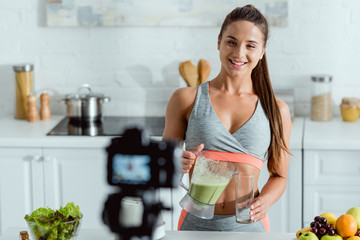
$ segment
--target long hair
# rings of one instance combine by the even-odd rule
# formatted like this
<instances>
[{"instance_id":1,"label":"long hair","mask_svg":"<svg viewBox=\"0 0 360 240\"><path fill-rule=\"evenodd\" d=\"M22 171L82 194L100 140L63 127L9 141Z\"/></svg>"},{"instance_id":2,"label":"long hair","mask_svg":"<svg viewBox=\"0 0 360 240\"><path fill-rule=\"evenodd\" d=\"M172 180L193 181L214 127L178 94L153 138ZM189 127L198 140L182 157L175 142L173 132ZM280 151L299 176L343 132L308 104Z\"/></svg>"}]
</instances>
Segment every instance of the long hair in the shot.
<instances>
[{"instance_id":1,"label":"long hair","mask_svg":"<svg viewBox=\"0 0 360 240\"><path fill-rule=\"evenodd\" d=\"M272 87L270 79L266 57L265 53L256 66L252 71L251 77L255 93L259 98L265 113L268 117L271 131L271 141L267 153L268 162L267 164L268 170L271 176L281 177L279 170L279 161L283 150L290 153L288 148L285 143L283 132L281 115ZM245 6L236 8L227 15L221 27L219 35L219 39L221 39L223 33L228 25L233 22L244 20L252 23L260 29L263 34L264 48L268 39L269 31L267 20L261 13L261 12L252 5L247 5Z\"/></svg>"}]
</instances>

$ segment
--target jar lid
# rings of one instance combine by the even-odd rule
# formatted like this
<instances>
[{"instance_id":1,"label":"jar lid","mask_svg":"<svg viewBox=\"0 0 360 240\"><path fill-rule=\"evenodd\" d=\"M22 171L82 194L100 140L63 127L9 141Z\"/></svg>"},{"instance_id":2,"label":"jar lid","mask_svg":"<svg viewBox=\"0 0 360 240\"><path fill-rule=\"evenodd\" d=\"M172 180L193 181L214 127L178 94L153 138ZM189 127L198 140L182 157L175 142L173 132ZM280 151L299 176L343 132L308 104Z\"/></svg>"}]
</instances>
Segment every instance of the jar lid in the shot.
<instances>
[{"instance_id":1,"label":"jar lid","mask_svg":"<svg viewBox=\"0 0 360 240\"><path fill-rule=\"evenodd\" d=\"M34 67L34 65L32 64L22 64L18 65L14 65L13 67L14 71L18 72L23 71L27 71L25 72L32 71Z\"/></svg>"},{"instance_id":2,"label":"jar lid","mask_svg":"<svg viewBox=\"0 0 360 240\"><path fill-rule=\"evenodd\" d=\"M311 76L312 81L317 82L331 82L332 80L332 76L330 75L315 75Z\"/></svg>"}]
</instances>

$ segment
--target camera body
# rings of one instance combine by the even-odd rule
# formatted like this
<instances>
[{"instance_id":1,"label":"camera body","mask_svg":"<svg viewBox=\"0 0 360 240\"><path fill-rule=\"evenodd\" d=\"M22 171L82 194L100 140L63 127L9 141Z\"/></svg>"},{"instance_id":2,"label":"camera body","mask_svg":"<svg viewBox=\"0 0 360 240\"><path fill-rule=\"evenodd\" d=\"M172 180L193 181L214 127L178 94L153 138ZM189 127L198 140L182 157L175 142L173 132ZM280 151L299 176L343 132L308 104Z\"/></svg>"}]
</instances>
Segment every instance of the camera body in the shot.
<instances>
[{"instance_id":1,"label":"camera body","mask_svg":"<svg viewBox=\"0 0 360 240\"><path fill-rule=\"evenodd\" d=\"M182 149L180 142L170 141L157 141L151 140L143 129L135 128L128 128L121 137L112 138L110 146L106 148L108 156L107 161L107 180L108 184L118 187L118 192L109 195L104 207L103 216L104 223L109 226L111 231L117 233L120 239L130 239L134 236L151 238L156 223L161 210L166 209L157 199L155 195L157 190L161 188L176 188L179 180ZM130 224L126 223L126 215L124 218L124 205L122 205L123 200L128 197L134 197L138 199L142 202L142 213L138 220L139 224Z\"/></svg>"}]
</instances>

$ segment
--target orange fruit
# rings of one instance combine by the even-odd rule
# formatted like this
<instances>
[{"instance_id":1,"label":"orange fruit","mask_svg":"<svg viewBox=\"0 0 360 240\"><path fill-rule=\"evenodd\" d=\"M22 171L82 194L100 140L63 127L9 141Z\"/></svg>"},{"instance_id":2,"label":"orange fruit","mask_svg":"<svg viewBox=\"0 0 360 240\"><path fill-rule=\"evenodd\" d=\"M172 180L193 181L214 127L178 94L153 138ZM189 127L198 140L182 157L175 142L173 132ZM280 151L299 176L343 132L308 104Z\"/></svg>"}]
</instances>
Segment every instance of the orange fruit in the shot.
<instances>
[{"instance_id":1,"label":"orange fruit","mask_svg":"<svg viewBox=\"0 0 360 240\"><path fill-rule=\"evenodd\" d=\"M355 218L352 215L348 214L342 214L337 220L335 225L336 229L336 230L340 236L345 237L349 237L354 236L357 231L357 222Z\"/></svg>"}]
</instances>

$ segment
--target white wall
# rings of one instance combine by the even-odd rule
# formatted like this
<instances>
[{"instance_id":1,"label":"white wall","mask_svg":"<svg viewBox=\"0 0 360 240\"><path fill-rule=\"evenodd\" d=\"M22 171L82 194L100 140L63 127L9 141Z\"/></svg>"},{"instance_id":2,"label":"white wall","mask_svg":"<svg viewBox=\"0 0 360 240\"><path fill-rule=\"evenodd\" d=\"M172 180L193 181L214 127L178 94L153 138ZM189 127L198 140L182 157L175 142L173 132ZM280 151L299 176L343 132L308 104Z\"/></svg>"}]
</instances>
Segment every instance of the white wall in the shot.
<instances>
[{"instance_id":1,"label":"white wall","mask_svg":"<svg viewBox=\"0 0 360 240\"><path fill-rule=\"evenodd\" d=\"M0 0L0 117L14 113L15 99L15 83L12 65L27 62L34 63L35 90L49 89L52 96L51 105L53 114L65 114L65 105L56 101L66 94L75 92L81 83L90 83L93 87L94 91L104 93L113 99L105 105L105 115L164 115L167 102L174 90L185 85L178 72L178 63L190 59L195 63L201 58L207 59L212 65L211 77L215 77L219 69L218 52L216 48L218 28L154 27L83 28L49 28L45 26L45 0ZM336 110L343 96L360 96L360 64L358 57L360 50L360 0L288 0L289 8L289 25L285 28L271 28L267 54L273 84L274 88L294 88L296 102L295 115L304 115L309 113L310 86L310 78L312 74L324 73L333 75L333 89L334 106Z\"/></svg>"}]
</instances>

